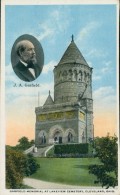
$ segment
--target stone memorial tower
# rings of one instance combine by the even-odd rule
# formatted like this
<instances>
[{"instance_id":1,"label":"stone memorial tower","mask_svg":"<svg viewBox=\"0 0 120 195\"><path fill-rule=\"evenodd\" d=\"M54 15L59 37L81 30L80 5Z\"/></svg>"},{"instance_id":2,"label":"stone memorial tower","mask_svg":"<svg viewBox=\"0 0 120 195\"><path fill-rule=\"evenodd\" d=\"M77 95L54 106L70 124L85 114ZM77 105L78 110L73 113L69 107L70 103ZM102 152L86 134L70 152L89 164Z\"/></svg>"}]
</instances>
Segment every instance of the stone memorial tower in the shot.
<instances>
[{"instance_id":1,"label":"stone memorial tower","mask_svg":"<svg viewBox=\"0 0 120 195\"><path fill-rule=\"evenodd\" d=\"M37 147L43 144L64 143L62 144L75 143L87 143L93 136L93 110L92 87L92 68L88 64L84 58L80 51L76 45L72 35L72 40L61 59L54 69L54 101L52 98L50 92L43 106L35 108L36 116L36 126L35 141Z\"/></svg>"}]
</instances>

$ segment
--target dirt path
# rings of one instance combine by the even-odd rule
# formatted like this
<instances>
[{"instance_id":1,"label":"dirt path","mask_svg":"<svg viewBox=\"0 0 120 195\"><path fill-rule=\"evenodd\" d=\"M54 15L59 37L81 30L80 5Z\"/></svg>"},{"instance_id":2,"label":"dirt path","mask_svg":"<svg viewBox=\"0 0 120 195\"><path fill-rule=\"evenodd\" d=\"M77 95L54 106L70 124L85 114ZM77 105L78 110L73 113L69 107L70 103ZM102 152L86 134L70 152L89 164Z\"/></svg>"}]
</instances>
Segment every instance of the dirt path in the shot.
<instances>
[{"instance_id":1,"label":"dirt path","mask_svg":"<svg viewBox=\"0 0 120 195\"><path fill-rule=\"evenodd\" d=\"M70 185L60 184L49 182L44 181L30 178L24 178L23 181L24 184L34 188L37 189L80 189L81 186L76 186Z\"/></svg>"}]
</instances>

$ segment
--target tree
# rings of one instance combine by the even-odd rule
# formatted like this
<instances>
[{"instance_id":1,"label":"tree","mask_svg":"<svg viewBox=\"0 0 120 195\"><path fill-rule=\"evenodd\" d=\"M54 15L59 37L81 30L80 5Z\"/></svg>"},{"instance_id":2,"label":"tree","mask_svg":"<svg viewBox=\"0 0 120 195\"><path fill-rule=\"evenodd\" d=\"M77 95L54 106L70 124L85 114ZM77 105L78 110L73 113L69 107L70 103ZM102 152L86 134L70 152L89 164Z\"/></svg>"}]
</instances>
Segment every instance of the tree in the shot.
<instances>
[{"instance_id":1,"label":"tree","mask_svg":"<svg viewBox=\"0 0 120 195\"><path fill-rule=\"evenodd\" d=\"M22 188L22 181L24 176L28 176L34 173L38 170L39 166L37 163L35 158L31 155L30 154L28 155L23 154L21 151L14 150L7 146L6 151L6 187L10 189Z\"/></svg>"},{"instance_id":2,"label":"tree","mask_svg":"<svg viewBox=\"0 0 120 195\"><path fill-rule=\"evenodd\" d=\"M34 141L34 140L29 141L29 139L28 138L24 136L25 137L23 137L18 140L19 144L18 144L13 148L15 149L23 151L27 149L35 144Z\"/></svg>"},{"instance_id":3,"label":"tree","mask_svg":"<svg viewBox=\"0 0 120 195\"><path fill-rule=\"evenodd\" d=\"M25 161L25 156L22 152L18 151L17 151L10 149L7 148L6 151L6 187L8 188L17 189L15 188L20 188L23 178L25 171L25 165L26 159Z\"/></svg>"},{"instance_id":4,"label":"tree","mask_svg":"<svg viewBox=\"0 0 120 195\"><path fill-rule=\"evenodd\" d=\"M23 137L18 140L19 144L16 146L23 150L27 149L31 146L30 145L29 141L27 137Z\"/></svg>"},{"instance_id":5,"label":"tree","mask_svg":"<svg viewBox=\"0 0 120 195\"><path fill-rule=\"evenodd\" d=\"M40 168L39 164L37 164L36 159L31 155L33 154L28 154L26 157L26 164L25 175L27 176L31 175L37 171L38 169L39 168Z\"/></svg>"},{"instance_id":6,"label":"tree","mask_svg":"<svg viewBox=\"0 0 120 195\"><path fill-rule=\"evenodd\" d=\"M33 140L31 140L30 143L31 146L35 144L35 141Z\"/></svg>"},{"instance_id":7,"label":"tree","mask_svg":"<svg viewBox=\"0 0 120 195\"><path fill-rule=\"evenodd\" d=\"M102 187L106 186L106 188L113 187L117 186L118 184L118 151L117 138L116 136L110 137L108 134L108 136L100 138L96 138L94 142L94 146L96 151L96 155L99 159L101 163L98 165L93 165L89 166L89 173L91 173L97 176L97 181L96 179L95 183L101 183Z\"/></svg>"}]
</instances>

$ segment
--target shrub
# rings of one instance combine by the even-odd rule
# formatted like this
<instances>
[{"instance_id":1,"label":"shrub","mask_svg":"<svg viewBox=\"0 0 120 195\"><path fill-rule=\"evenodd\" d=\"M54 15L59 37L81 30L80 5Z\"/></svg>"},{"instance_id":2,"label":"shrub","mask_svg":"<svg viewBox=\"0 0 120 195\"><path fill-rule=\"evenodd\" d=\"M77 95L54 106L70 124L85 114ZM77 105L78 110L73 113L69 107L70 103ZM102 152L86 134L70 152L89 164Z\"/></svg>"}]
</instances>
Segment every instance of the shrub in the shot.
<instances>
[{"instance_id":1,"label":"shrub","mask_svg":"<svg viewBox=\"0 0 120 195\"><path fill-rule=\"evenodd\" d=\"M26 166L25 171L25 175L28 176L34 173L39 169L37 168L40 168L39 164L37 164L36 159L31 155L33 154L28 154L26 157L26 164L25 168Z\"/></svg>"},{"instance_id":2,"label":"shrub","mask_svg":"<svg viewBox=\"0 0 120 195\"><path fill-rule=\"evenodd\" d=\"M67 144L63 145L65 144L59 145L55 145L54 151L55 155L60 156L72 156L70 157L78 156L83 154L85 154L83 155L88 154L88 143L84 143L82 144Z\"/></svg>"},{"instance_id":3,"label":"shrub","mask_svg":"<svg viewBox=\"0 0 120 195\"><path fill-rule=\"evenodd\" d=\"M22 188L22 181L24 176L28 176L36 172L39 167L39 166L36 161L36 159L31 155L30 154L28 155L23 154L21 151L14 150L8 147L6 149L6 187L10 189Z\"/></svg>"},{"instance_id":4,"label":"shrub","mask_svg":"<svg viewBox=\"0 0 120 195\"><path fill-rule=\"evenodd\" d=\"M10 150L12 149L7 149L6 152L6 187L9 188L13 189L20 188L20 186L22 182L24 176L25 170L25 165L26 161L24 153L23 155L20 151Z\"/></svg>"},{"instance_id":5,"label":"shrub","mask_svg":"<svg viewBox=\"0 0 120 195\"><path fill-rule=\"evenodd\" d=\"M110 186L114 187L118 185L118 147L117 140L118 140L116 136L111 137L109 136L106 137L98 138L95 139L94 144L96 152L96 156L100 159L101 163L100 165L90 165L89 168L89 173L91 173L97 176L97 181L96 179L95 183L101 183L102 187L106 186L106 188L109 188Z\"/></svg>"}]
</instances>

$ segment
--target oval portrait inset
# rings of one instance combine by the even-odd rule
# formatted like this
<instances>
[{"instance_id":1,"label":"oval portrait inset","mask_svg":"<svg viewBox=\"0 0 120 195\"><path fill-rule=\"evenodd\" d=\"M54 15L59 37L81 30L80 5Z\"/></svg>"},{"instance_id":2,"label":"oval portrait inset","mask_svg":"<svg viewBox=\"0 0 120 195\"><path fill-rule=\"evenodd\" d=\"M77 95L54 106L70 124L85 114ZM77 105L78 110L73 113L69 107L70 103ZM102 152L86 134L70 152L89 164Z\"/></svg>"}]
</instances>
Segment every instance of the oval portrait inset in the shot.
<instances>
[{"instance_id":1,"label":"oval portrait inset","mask_svg":"<svg viewBox=\"0 0 120 195\"><path fill-rule=\"evenodd\" d=\"M29 82L33 81L39 77L43 67L44 61L44 53L42 47L40 43L35 37L31 35L26 34L21 36L14 42L11 53L11 61L13 69L15 73L20 79L24 81Z\"/></svg>"}]
</instances>

